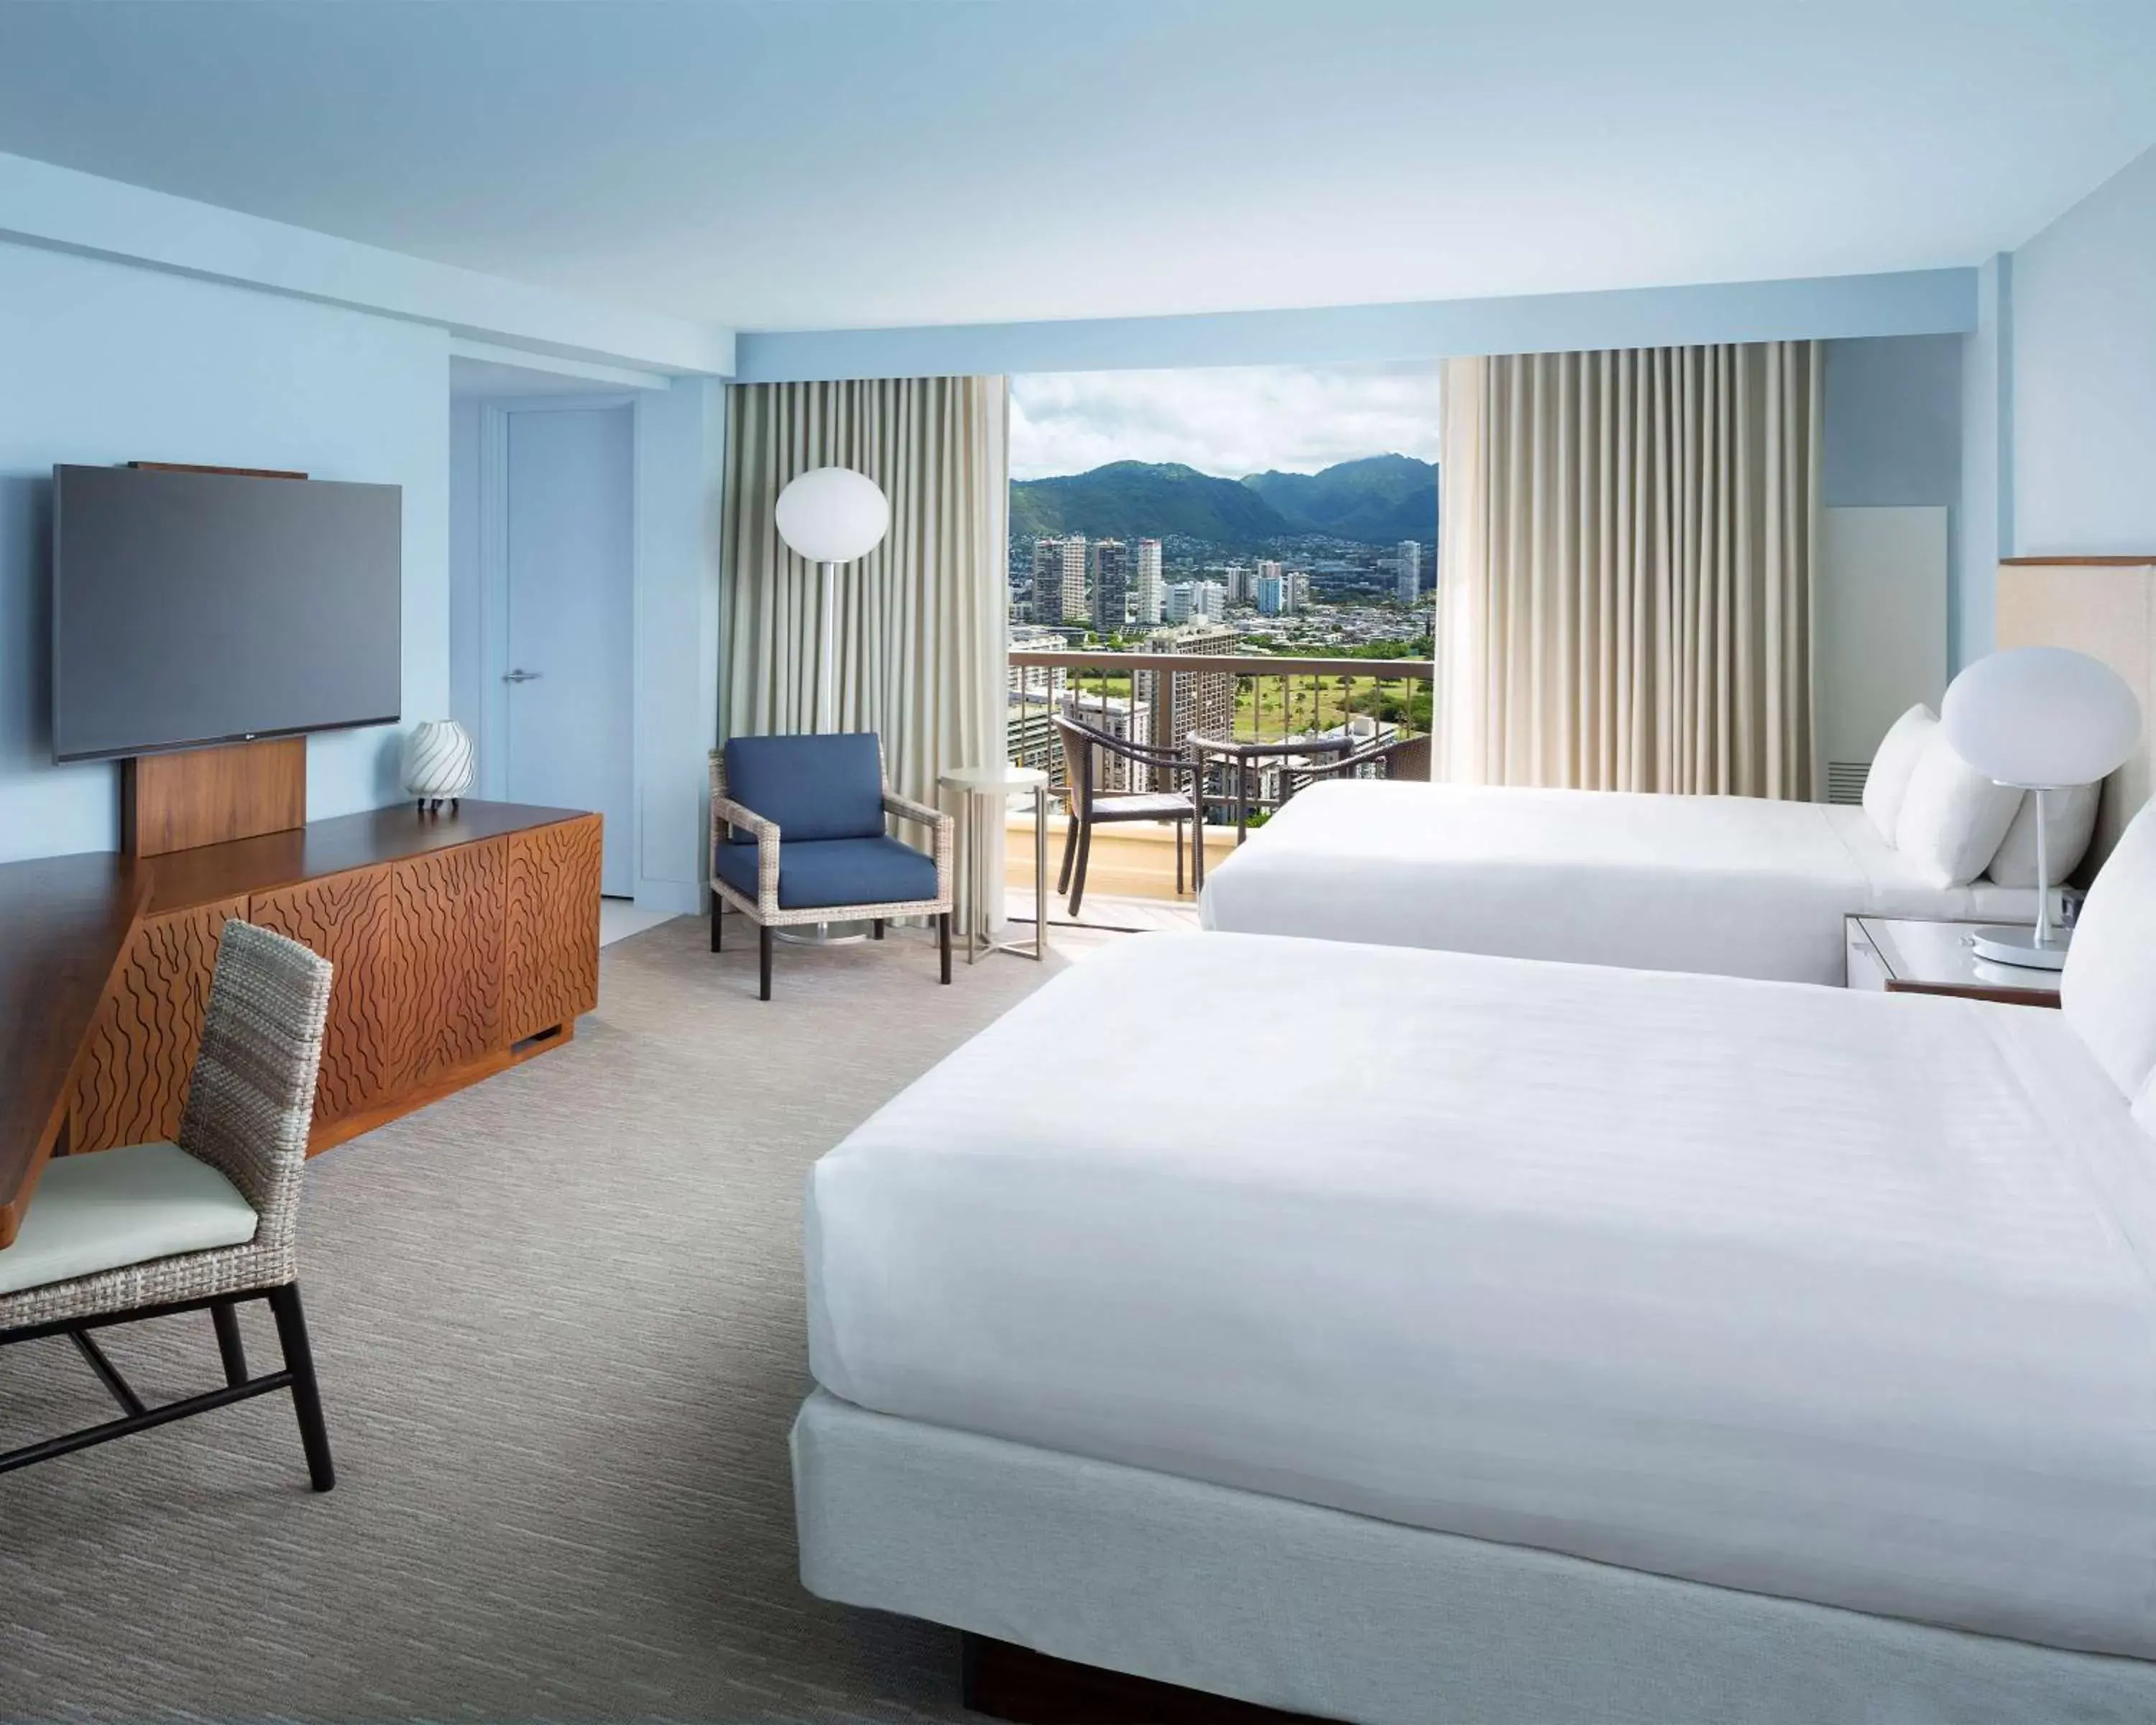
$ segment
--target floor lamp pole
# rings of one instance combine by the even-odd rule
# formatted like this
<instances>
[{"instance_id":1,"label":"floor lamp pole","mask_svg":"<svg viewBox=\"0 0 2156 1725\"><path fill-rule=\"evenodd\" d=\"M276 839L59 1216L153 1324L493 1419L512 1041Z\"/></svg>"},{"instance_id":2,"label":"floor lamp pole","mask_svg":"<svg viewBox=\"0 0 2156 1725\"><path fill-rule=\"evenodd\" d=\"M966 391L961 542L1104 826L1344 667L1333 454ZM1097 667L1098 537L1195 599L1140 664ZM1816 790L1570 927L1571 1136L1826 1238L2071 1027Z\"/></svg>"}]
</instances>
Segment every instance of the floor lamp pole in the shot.
<instances>
[{"instance_id":1,"label":"floor lamp pole","mask_svg":"<svg viewBox=\"0 0 2156 1725\"><path fill-rule=\"evenodd\" d=\"M835 681L837 609L836 593L839 565L826 562L822 567L821 624L819 635L819 662L817 687L817 732L826 735L834 731L838 721Z\"/></svg>"}]
</instances>

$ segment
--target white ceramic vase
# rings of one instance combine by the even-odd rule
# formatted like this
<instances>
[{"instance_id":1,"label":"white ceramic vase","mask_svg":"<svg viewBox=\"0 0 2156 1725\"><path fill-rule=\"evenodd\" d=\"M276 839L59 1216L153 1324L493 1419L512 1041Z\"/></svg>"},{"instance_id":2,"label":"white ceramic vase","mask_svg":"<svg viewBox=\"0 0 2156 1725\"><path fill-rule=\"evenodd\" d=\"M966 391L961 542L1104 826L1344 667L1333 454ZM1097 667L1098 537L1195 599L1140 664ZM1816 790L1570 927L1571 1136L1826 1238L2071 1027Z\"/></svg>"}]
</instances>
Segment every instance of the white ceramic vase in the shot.
<instances>
[{"instance_id":1,"label":"white ceramic vase","mask_svg":"<svg viewBox=\"0 0 2156 1725\"><path fill-rule=\"evenodd\" d=\"M475 755L471 737L459 724L449 719L421 722L406 737L403 757L403 776L406 790L422 808L437 808L446 799L454 806L470 786L475 775Z\"/></svg>"}]
</instances>

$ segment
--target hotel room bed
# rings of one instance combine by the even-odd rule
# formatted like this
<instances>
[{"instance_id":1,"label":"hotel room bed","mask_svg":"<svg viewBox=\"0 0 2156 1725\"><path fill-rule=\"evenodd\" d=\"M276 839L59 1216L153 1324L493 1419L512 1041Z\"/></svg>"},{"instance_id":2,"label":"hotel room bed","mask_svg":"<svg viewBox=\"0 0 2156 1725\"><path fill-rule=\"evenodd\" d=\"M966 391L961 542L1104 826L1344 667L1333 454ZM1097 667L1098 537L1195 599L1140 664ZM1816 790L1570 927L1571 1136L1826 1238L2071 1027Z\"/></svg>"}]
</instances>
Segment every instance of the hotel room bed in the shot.
<instances>
[{"instance_id":1,"label":"hotel room bed","mask_svg":"<svg viewBox=\"0 0 2156 1725\"><path fill-rule=\"evenodd\" d=\"M1832 984L1844 981L1844 916L1852 913L2033 920L2035 891L1983 880L1949 886L1882 839L1859 807L1762 799L1344 781L1314 786L1296 797L1208 877L1200 911L1207 928Z\"/></svg>"},{"instance_id":2,"label":"hotel room bed","mask_svg":"<svg viewBox=\"0 0 2156 1725\"><path fill-rule=\"evenodd\" d=\"M1056 1654L1332 1717L1682 1721L2156 1717L2156 1148L2064 1014L1979 1004L1286 939L1133 939L1074 968L909 1089L816 1166L807 1212L814 1396L794 1435L804 1580L824 1595L939 1620ZM1051 1047L1079 1047L1111 1084L1080 1115L1062 1088L1010 1081ZM1162 1056L1197 1033L1234 1057L1199 1065Z\"/></svg>"}]
</instances>

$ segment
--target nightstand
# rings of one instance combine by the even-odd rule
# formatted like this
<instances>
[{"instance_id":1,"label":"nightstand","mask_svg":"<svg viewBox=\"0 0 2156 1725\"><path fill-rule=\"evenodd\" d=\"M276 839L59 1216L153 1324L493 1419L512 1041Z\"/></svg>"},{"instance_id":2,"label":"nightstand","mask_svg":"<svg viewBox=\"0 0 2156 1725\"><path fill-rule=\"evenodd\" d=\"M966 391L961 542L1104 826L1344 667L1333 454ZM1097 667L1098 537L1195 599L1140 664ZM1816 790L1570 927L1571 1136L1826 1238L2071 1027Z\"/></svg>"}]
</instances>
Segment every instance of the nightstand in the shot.
<instances>
[{"instance_id":1,"label":"nightstand","mask_svg":"<svg viewBox=\"0 0 2156 1725\"><path fill-rule=\"evenodd\" d=\"M2059 1004L2060 973L1998 964L1979 957L1968 942L1978 922L1851 916L1845 919L1845 983L1852 989L1938 994L2008 1004L2056 1008Z\"/></svg>"}]
</instances>

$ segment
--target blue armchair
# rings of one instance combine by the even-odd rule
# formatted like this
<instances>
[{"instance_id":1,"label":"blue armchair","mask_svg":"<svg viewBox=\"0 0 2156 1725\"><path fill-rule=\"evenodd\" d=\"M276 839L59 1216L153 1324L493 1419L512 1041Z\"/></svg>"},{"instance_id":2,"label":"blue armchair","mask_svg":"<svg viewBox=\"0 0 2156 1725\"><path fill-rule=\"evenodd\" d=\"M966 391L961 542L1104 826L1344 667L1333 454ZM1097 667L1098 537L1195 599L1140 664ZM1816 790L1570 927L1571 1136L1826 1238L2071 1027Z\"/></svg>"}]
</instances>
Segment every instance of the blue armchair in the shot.
<instances>
[{"instance_id":1,"label":"blue armchair","mask_svg":"<svg viewBox=\"0 0 2156 1725\"><path fill-rule=\"evenodd\" d=\"M770 999L773 927L868 918L879 940L890 917L926 914L937 918L942 983L951 983L952 819L937 810L896 794L885 785L880 740L872 733L740 737L711 752L711 950L721 950L721 909L730 904L758 925L761 999ZM933 857L886 835L887 814L927 824L933 833Z\"/></svg>"}]
</instances>

